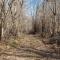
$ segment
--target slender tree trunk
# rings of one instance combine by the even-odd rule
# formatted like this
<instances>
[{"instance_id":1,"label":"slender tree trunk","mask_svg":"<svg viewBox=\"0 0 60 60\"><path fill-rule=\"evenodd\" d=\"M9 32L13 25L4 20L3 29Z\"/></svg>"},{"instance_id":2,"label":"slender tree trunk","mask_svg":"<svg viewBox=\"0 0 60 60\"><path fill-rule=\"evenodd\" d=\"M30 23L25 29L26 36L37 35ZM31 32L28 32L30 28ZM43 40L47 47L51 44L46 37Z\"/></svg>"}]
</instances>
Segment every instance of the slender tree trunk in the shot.
<instances>
[{"instance_id":1,"label":"slender tree trunk","mask_svg":"<svg viewBox=\"0 0 60 60\"><path fill-rule=\"evenodd\" d=\"M0 41L1 39L1 22L0 24Z\"/></svg>"}]
</instances>

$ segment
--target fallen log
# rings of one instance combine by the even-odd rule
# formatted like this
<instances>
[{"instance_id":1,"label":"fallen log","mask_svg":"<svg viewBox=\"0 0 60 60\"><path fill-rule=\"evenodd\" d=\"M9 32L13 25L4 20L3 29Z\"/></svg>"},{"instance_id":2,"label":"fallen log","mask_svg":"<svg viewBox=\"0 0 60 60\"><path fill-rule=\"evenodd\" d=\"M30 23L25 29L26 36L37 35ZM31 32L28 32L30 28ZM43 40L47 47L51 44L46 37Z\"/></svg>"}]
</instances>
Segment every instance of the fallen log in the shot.
<instances>
[{"instance_id":1,"label":"fallen log","mask_svg":"<svg viewBox=\"0 0 60 60\"><path fill-rule=\"evenodd\" d=\"M19 48L17 49L22 50L27 52L31 52L43 57L53 58L60 59L60 55L58 55L58 53L48 51L40 50L32 48L28 48L24 47L26 48Z\"/></svg>"},{"instance_id":2,"label":"fallen log","mask_svg":"<svg viewBox=\"0 0 60 60\"><path fill-rule=\"evenodd\" d=\"M48 39L43 39L43 41L41 41L45 44L55 44L60 45L60 36L53 36L55 37L46 38Z\"/></svg>"},{"instance_id":3,"label":"fallen log","mask_svg":"<svg viewBox=\"0 0 60 60\"><path fill-rule=\"evenodd\" d=\"M29 47L25 47L21 48L22 47L18 48L17 47L16 52L12 53L8 53L5 51L6 52L2 52L1 51L0 56L3 55L11 56L24 57L29 57L42 58L51 58L56 59L60 59L60 55L57 54L59 53L52 52L50 51L40 50ZM35 54L35 55L34 56L34 54Z\"/></svg>"}]
</instances>

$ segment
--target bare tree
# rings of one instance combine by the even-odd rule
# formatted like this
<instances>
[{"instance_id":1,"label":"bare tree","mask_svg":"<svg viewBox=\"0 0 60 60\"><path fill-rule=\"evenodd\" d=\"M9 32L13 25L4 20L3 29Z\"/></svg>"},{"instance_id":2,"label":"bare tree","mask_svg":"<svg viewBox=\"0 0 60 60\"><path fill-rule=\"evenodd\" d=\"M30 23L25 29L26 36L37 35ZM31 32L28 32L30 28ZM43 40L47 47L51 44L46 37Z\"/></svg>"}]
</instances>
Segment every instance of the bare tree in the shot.
<instances>
[{"instance_id":1,"label":"bare tree","mask_svg":"<svg viewBox=\"0 0 60 60\"><path fill-rule=\"evenodd\" d=\"M0 41L2 39L3 35L3 31L4 19L5 12L4 9L4 1L6 0L2 0L1 2L0 0Z\"/></svg>"}]
</instances>

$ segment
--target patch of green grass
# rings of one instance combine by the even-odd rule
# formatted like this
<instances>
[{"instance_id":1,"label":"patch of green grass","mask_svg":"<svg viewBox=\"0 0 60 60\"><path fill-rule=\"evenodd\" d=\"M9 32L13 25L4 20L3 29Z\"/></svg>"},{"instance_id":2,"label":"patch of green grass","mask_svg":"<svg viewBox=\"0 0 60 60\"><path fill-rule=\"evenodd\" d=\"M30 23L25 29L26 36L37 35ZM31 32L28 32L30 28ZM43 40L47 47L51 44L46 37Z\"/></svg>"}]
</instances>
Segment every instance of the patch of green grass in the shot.
<instances>
[{"instance_id":1,"label":"patch of green grass","mask_svg":"<svg viewBox=\"0 0 60 60\"><path fill-rule=\"evenodd\" d=\"M13 41L9 42L9 45L12 47L17 48L18 44L17 45L16 41Z\"/></svg>"}]
</instances>

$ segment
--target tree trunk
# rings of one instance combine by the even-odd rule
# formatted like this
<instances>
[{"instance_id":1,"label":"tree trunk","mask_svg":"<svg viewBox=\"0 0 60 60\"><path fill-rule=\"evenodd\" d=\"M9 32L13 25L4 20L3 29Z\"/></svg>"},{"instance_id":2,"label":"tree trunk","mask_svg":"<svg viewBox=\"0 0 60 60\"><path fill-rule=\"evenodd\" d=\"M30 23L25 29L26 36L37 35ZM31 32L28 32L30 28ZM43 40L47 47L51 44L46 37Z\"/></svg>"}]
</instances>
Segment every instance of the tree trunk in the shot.
<instances>
[{"instance_id":1,"label":"tree trunk","mask_svg":"<svg viewBox=\"0 0 60 60\"><path fill-rule=\"evenodd\" d=\"M2 33L2 21L0 21L0 39L1 41Z\"/></svg>"}]
</instances>

